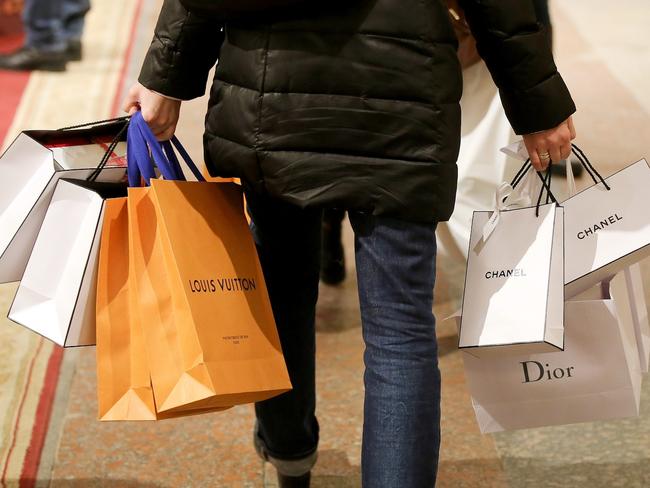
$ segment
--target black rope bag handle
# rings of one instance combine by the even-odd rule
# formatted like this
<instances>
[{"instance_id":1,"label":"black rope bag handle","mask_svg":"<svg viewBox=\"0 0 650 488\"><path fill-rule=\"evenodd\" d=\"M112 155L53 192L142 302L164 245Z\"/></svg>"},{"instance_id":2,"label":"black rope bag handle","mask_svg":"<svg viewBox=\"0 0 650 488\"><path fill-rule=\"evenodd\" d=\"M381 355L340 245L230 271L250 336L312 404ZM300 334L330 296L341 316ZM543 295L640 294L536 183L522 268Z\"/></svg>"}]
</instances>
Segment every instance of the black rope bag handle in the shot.
<instances>
[{"instance_id":1,"label":"black rope bag handle","mask_svg":"<svg viewBox=\"0 0 650 488\"><path fill-rule=\"evenodd\" d=\"M111 142L107 148L99 164L87 178L87 181L92 182L96 181L99 176L101 172L106 166L112 154L119 143L122 137L128 129L130 121L130 118L121 118L121 120L126 120L123 126Z\"/></svg>"},{"instance_id":2,"label":"black rope bag handle","mask_svg":"<svg viewBox=\"0 0 650 488\"><path fill-rule=\"evenodd\" d=\"M558 204L558 202L551 190L551 173L552 161L550 161L545 175L543 175L537 171L536 172L542 183L542 187L536 205L536 217L539 217L539 210L544 193L546 190L546 202L547 204L552 202ZM525 175L532 165L531 160L528 158L512 180L511 185L513 189L522 181Z\"/></svg>"},{"instance_id":3,"label":"black rope bag handle","mask_svg":"<svg viewBox=\"0 0 650 488\"><path fill-rule=\"evenodd\" d=\"M552 175L551 171L553 162L549 160L549 165L547 169L546 175L542 179L542 183L543 187L538 198L536 206L536 217L539 217L539 209L544 191L545 189L547 194L546 199L546 204L552 203L558 204L557 200L551 191L551 187Z\"/></svg>"},{"instance_id":4,"label":"black rope bag handle","mask_svg":"<svg viewBox=\"0 0 650 488\"><path fill-rule=\"evenodd\" d=\"M582 150L576 145L572 143L571 145L573 154L577 157L581 164L585 169L592 179L595 184L602 183L605 188L610 192L611 188L602 176L594 167Z\"/></svg>"},{"instance_id":5,"label":"black rope bag handle","mask_svg":"<svg viewBox=\"0 0 650 488\"><path fill-rule=\"evenodd\" d=\"M96 121L75 125L61 128L56 130L62 131L75 129L79 128L90 127L100 125L107 125L111 123L122 121L126 121L130 120L130 116L122 116L120 117L107 119Z\"/></svg>"}]
</instances>

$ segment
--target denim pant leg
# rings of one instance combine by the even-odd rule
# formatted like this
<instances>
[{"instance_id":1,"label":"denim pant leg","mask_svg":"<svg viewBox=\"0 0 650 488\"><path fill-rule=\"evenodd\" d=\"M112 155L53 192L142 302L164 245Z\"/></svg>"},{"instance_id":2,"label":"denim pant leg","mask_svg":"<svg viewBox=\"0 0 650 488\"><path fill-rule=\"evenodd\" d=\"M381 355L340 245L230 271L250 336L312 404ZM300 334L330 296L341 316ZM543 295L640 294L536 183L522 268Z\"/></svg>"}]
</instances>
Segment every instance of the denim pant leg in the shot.
<instances>
[{"instance_id":1,"label":"denim pant leg","mask_svg":"<svg viewBox=\"0 0 650 488\"><path fill-rule=\"evenodd\" d=\"M48 51L63 51L66 47L66 42L63 37L63 0L26 0L24 5L23 16L23 21L26 32L26 46Z\"/></svg>"},{"instance_id":2,"label":"denim pant leg","mask_svg":"<svg viewBox=\"0 0 650 488\"><path fill-rule=\"evenodd\" d=\"M315 416L316 397L315 386L315 310L318 294L320 259L321 210L305 210L278 200L247 191L246 196L252 220L251 229L255 239L293 389L289 393L255 404L257 422L255 439L258 452L277 467L285 475L300 475L310 470L315 462L319 435L318 423Z\"/></svg>"},{"instance_id":3,"label":"denim pant leg","mask_svg":"<svg viewBox=\"0 0 650 488\"><path fill-rule=\"evenodd\" d=\"M90 9L90 0L63 0L62 12L63 20L63 36L66 41L80 39L82 36L85 16Z\"/></svg>"},{"instance_id":4,"label":"denim pant leg","mask_svg":"<svg viewBox=\"0 0 650 488\"><path fill-rule=\"evenodd\" d=\"M350 218L355 234L356 261L365 352L365 396L362 459L362 479L364 488L430 488L435 486L440 440L440 375L438 367L434 317L432 312L436 249L435 224L424 225L352 212Z\"/></svg>"}]
</instances>

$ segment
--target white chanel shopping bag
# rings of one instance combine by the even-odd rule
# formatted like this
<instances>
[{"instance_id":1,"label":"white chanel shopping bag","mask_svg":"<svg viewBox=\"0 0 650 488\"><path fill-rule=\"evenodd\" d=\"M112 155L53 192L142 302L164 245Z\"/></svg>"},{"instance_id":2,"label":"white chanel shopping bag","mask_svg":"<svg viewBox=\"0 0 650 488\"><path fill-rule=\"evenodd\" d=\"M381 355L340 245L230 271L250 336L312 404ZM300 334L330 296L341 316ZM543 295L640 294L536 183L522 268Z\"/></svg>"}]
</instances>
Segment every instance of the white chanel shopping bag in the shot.
<instances>
[{"instance_id":1,"label":"white chanel shopping bag","mask_svg":"<svg viewBox=\"0 0 650 488\"><path fill-rule=\"evenodd\" d=\"M570 197L563 204L565 211L566 249L566 287L567 296L573 296L649 255L650 251L650 194L650 168L644 159L627 167L604 180Z\"/></svg>"},{"instance_id":2,"label":"white chanel shopping bag","mask_svg":"<svg viewBox=\"0 0 650 488\"><path fill-rule=\"evenodd\" d=\"M565 277L566 297L574 297L602 281L607 280L620 271L650 255L650 214L647 210L650 206L650 168L645 159L628 166L607 178L602 178L577 146L573 145L573 154L580 159L588 175L592 177L595 184L576 194L571 165L567 165L568 199L561 204L565 209L566 264ZM501 149L505 154L524 161L527 156L523 140Z\"/></svg>"},{"instance_id":3,"label":"white chanel shopping bag","mask_svg":"<svg viewBox=\"0 0 650 488\"><path fill-rule=\"evenodd\" d=\"M28 131L21 133L0 158L0 283L18 281L22 276L58 179L62 177L83 179L89 176L102 158L111 142L124 126L125 121L118 121L87 128L51 131ZM98 181L121 181L124 177L126 144L122 141L114 147L108 155L108 164L98 177Z\"/></svg>"},{"instance_id":4,"label":"white chanel shopping bag","mask_svg":"<svg viewBox=\"0 0 650 488\"><path fill-rule=\"evenodd\" d=\"M459 348L477 356L555 351L562 348L564 339L563 282L563 209L552 203L539 206L493 212L475 212L473 218L459 336ZM537 174L531 171L526 179L537 179Z\"/></svg>"},{"instance_id":5,"label":"white chanel shopping bag","mask_svg":"<svg viewBox=\"0 0 650 488\"><path fill-rule=\"evenodd\" d=\"M466 377L478 423L483 433L635 416L639 414L641 380L642 376L630 313L607 293L601 300L566 301L566 331L564 351L540 354L479 358L469 354L463 354Z\"/></svg>"},{"instance_id":6,"label":"white chanel shopping bag","mask_svg":"<svg viewBox=\"0 0 650 488\"><path fill-rule=\"evenodd\" d=\"M9 319L32 330L64 347L95 345L95 302L98 259L105 199L126 196L127 183L107 183L78 180L59 179L50 202L14 300L8 315Z\"/></svg>"}]
</instances>

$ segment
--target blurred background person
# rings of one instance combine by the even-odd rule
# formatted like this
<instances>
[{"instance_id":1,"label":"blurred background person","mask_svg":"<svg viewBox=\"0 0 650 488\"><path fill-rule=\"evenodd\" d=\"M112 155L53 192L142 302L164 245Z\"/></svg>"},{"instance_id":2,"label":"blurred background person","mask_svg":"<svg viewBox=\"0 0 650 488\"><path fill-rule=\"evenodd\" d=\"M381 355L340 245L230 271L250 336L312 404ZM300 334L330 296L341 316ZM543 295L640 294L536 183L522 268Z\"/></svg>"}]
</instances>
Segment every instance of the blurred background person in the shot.
<instances>
[{"instance_id":1,"label":"blurred background person","mask_svg":"<svg viewBox=\"0 0 650 488\"><path fill-rule=\"evenodd\" d=\"M12 41L22 37L22 23L20 18L23 8L23 4L22 0L0 0L0 54L11 50L17 45L22 44L21 40L19 44L12 44Z\"/></svg>"},{"instance_id":2,"label":"blurred background person","mask_svg":"<svg viewBox=\"0 0 650 488\"><path fill-rule=\"evenodd\" d=\"M346 275L345 262L345 256L342 238L342 226L346 213L345 209L328 208L323 210L322 225L321 268L320 278L325 284L332 285L336 285L344 281Z\"/></svg>"},{"instance_id":3,"label":"blurred background person","mask_svg":"<svg viewBox=\"0 0 650 488\"><path fill-rule=\"evenodd\" d=\"M536 12L537 17L539 22L546 26L550 34L552 28L551 25L549 10L548 0L533 0L534 5ZM549 39L551 37L549 34Z\"/></svg>"},{"instance_id":4,"label":"blurred background person","mask_svg":"<svg viewBox=\"0 0 650 488\"><path fill-rule=\"evenodd\" d=\"M24 0L23 21L26 35L24 45L11 53L0 55L0 69L13 70L33 70L64 71L68 61L77 61L82 59L82 45L81 40L85 16L90 8L90 0Z\"/></svg>"}]
</instances>

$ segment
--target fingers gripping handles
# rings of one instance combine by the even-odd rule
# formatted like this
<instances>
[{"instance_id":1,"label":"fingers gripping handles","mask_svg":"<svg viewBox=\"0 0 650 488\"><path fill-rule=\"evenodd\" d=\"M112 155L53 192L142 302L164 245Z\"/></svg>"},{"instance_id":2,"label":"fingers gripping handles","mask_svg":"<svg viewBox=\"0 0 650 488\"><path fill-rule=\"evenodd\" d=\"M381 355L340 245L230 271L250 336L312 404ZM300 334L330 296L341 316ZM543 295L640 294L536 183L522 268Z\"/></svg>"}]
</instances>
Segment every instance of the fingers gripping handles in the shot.
<instances>
[{"instance_id":1,"label":"fingers gripping handles","mask_svg":"<svg viewBox=\"0 0 650 488\"><path fill-rule=\"evenodd\" d=\"M205 181L205 179L184 148L175 136L169 141L158 141L144 120L140 112L136 112L131 118L127 136L127 167L129 186L140 186L142 178L148 187L152 178L157 178L156 167L165 180L186 180L174 148L178 151L185 164L198 181Z\"/></svg>"},{"instance_id":2,"label":"fingers gripping handles","mask_svg":"<svg viewBox=\"0 0 650 488\"><path fill-rule=\"evenodd\" d=\"M582 150L574 144L572 144L572 151L578 160L592 179L596 185L600 183L609 191L610 187L603 177L594 167ZM552 202L557 203L556 199L550 190L551 182L551 162L545 176L541 173L537 173L541 181L543 186L538 199L536 208L538 213L544 191L547 191L546 203ZM511 186L514 188L519 185L532 166L528 158L522 167L512 180ZM576 192L573 172L570 161L566 160L567 182L569 189L569 196L573 196Z\"/></svg>"}]
</instances>

